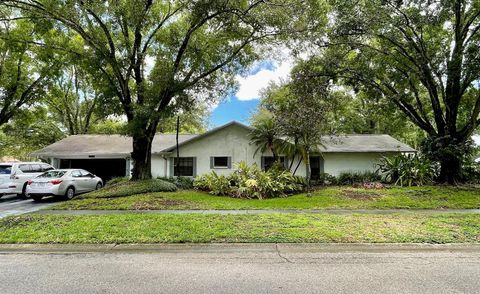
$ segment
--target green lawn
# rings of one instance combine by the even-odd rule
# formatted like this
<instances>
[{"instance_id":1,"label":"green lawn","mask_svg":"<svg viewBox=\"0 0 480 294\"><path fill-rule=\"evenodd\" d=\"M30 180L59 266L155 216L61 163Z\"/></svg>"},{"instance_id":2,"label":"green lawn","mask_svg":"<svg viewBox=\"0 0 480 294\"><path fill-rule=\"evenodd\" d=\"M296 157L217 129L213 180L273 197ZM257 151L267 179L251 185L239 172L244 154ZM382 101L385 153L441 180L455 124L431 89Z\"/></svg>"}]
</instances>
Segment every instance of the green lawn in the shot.
<instances>
[{"instance_id":1,"label":"green lawn","mask_svg":"<svg viewBox=\"0 0 480 294\"><path fill-rule=\"evenodd\" d=\"M186 209L386 209L401 208L424 209L440 209L445 208L458 209L462 208L467 209L480 208L480 189L469 187L450 187L428 186L426 187L399 187L376 190L369 190L347 187L330 187L318 190L309 196L304 194L281 198L262 200L238 199L227 197L208 195L210 194L194 191L187 191L148 193L123 197L98 197L99 193L77 198L72 201L61 203L53 209L86 209L103 210L118 209L123 210Z\"/></svg>"},{"instance_id":2,"label":"green lawn","mask_svg":"<svg viewBox=\"0 0 480 294\"><path fill-rule=\"evenodd\" d=\"M385 243L403 243L407 242L424 243L480 243L480 217L476 215L445 214L437 215L363 215L359 214L347 215L276 214L272 215L188 215L114 214L116 215L87 216L29 215L10 217L0 220L0 243L169 243L198 242L327 242L351 243L362 242Z\"/></svg>"}]
</instances>

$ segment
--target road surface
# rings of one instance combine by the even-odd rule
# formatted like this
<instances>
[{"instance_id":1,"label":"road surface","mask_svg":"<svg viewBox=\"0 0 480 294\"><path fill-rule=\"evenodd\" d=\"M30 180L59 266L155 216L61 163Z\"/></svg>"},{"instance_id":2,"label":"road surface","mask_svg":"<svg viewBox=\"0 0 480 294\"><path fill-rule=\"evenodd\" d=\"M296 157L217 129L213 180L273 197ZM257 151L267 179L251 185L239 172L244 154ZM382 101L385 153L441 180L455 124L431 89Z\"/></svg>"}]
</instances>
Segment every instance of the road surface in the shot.
<instances>
[{"instance_id":1,"label":"road surface","mask_svg":"<svg viewBox=\"0 0 480 294\"><path fill-rule=\"evenodd\" d=\"M259 244L255 245L205 245L177 247L173 246L162 249L119 247L115 250L92 252L50 252L45 250L40 253L7 251L0 253L0 293L480 293L480 247L467 247L458 250L449 248L437 250L421 247L401 248L385 246L369 247L341 245L291 245Z\"/></svg>"},{"instance_id":2,"label":"road surface","mask_svg":"<svg viewBox=\"0 0 480 294\"><path fill-rule=\"evenodd\" d=\"M8 216L17 215L34 212L43 209L48 208L56 204L59 200L52 197L46 198L40 202L37 203L30 199L26 200L19 199L16 195L7 195L0 198L0 219Z\"/></svg>"}]
</instances>

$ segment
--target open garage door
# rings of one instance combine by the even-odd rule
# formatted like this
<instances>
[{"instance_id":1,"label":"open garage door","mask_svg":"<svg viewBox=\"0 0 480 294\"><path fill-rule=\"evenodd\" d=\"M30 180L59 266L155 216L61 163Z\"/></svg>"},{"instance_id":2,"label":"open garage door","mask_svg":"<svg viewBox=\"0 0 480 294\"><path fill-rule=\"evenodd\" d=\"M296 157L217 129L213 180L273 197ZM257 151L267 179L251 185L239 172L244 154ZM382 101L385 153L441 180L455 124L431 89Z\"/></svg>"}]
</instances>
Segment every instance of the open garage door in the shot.
<instances>
[{"instance_id":1,"label":"open garage door","mask_svg":"<svg viewBox=\"0 0 480 294\"><path fill-rule=\"evenodd\" d=\"M116 177L126 177L126 164L127 164L125 159L60 159L60 168L75 168L84 169L100 177L105 183L109 180Z\"/></svg>"}]
</instances>

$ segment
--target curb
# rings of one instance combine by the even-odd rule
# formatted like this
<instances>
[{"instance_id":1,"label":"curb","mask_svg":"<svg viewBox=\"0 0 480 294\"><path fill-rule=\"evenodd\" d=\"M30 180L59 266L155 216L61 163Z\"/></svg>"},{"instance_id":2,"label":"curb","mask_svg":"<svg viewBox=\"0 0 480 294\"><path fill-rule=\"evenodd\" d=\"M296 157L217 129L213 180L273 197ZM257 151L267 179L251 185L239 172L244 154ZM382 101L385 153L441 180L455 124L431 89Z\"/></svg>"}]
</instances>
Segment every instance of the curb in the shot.
<instances>
[{"instance_id":1,"label":"curb","mask_svg":"<svg viewBox=\"0 0 480 294\"><path fill-rule=\"evenodd\" d=\"M456 253L463 252L480 253L480 243L468 244L469 243L446 244L402 243L376 244L374 243L356 243L352 244L334 243L329 244L325 243L208 243L166 244L162 243L160 244L0 244L0 254L70 254L93 253L206 253L217 254L221 253L225 254L232 253L271 253L277 252L292 253L382 253L403 252L407 253L424 252L433 252Z\"/></svg>"}]
</instances>

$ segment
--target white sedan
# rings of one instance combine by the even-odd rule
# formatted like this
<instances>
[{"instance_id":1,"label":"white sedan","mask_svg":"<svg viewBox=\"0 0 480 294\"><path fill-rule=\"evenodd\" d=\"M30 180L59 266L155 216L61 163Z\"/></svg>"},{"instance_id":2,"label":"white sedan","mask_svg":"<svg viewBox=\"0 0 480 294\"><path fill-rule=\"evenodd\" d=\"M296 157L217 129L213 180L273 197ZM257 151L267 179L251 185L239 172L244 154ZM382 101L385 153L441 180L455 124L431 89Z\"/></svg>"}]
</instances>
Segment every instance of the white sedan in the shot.
<instances>
[{"instance_id":1,"label":"white sedan","mask_svg":"<svg viewBox=\"0 0 480 294\"><path fill-rule=\"evenodd\" d=\"M67 200L71 199L76 195L83 193L85 193L102 188L103 184L102 179L87 171L80 169L60 169L58 170L52 170L44 173L29 181L27 186L26 193L35 201L39 201L46 196L60 196Z\"/></svg>"}]
</instances>

